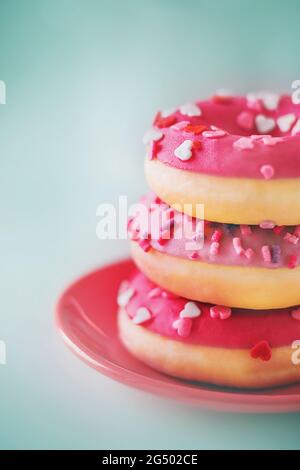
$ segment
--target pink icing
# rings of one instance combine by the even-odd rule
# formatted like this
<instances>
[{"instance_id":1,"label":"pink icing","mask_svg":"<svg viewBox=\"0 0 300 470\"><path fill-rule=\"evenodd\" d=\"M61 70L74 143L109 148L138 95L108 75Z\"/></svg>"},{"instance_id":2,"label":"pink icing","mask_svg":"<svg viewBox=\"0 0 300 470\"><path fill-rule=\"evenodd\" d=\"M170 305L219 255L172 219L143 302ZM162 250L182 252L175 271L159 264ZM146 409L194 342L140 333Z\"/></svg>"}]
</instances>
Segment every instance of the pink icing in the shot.
<instances>
[{"instance_id":1,"label":"pink icing","mask_svg":"<svg viewBox=\"0 0 300 470\"><path fill-rule=\"evenodd\" d=\"M242 177L264 179L264 168L271 166L275 173L268 172L268 177L275 178L292 178L300 176L300 133L292 135L292 130L300 115L300 106L294 105L288 95L280 98L277 108L271 111L265 108L262 101L258 100L255 105L244 97L231 97L230 99L218 100L213 99L202 101L196 103L203 113L199 116L187 116L178 111L162 120L160 114L154 121L154 127L159 127L163 134L156 152L156 158L160 161L175 168L212 175L230 177ZM195 146L190 159L183 161L174 154L175 150L187 139L201 144L199 148ZM271 118L275 120L275 128L265 134L259 131L255 120L258 115L262 115L266 118ZM277 119L291 113L295 115L295 121L288 131L283 132L278 126ZM194 125L203 124L207 129L197 134L185 131L186 127L178 125L183 121ZM211 126L227 131L222 135L216 130L211 132ZM215 131L215 138L210 137ZM246 137L250 138L245 140L239 140Z\"/></svg>"},{"instance_id":2,"label":"pink icing","mask_svg":"<svg viewBox=\"0 0 300 470\"><path fill-rule=\"evenodd\" d=\"M187 258L195 262L199 261L222 265L243 266L254 266L268 268L294 267L300 263L300 226L279 227L274 225L271 221L262 222L261 226L251 226L215 223L200 221L171 209L167 204L163 203L154 195L150 193L140 201L146 209L148 225L150 229L146 240L140 238L142 234L138 231L134 231L135 239L145 251L152 247L162 253L182 258ZM162 214L171 214L173 222L169 222L172 228L163 232L167 238L161 239L157 235L162 233L154 222L158 220L164 225L165 216ZM133 236L130 227L137 226L141 220L138 215L129 222L129 233ZM201 243L201 235L204 226L204 244L190 245L191 241ZM155 211L158 211L160 215L159 219L155 219ZM291 259L294 260L293 266L290 266ZM202 222L202 229L198 227ZM167 216L166 221L171 220Z\"/></svg>"},{"instance_id":3,"label":"pink icing","mask_svg":"<svg viewBox=\"0 0 300 470\"><path fill-rule=\"evenodd\" d=\"M216 347L250 349L261 341L267 341L271 347L289 346L295 340L300 339L300 321L291 315L295 308L259 311L252 310L232 309L230 317L226 319L212 318L210 314L211 305L198 302L194 302L201 311L201 315L195 318L189 319L182 325L178 322L180 313L188 301L183 298L172 295L163 295L163 291L138 271L131 279L130 284L134 291L134 295L130 299L126 307L127 313L132 320L135 316L137 311L140 307L146 307L151 314L151 319L140 326L160 335L183 342ZM179 328L184 328L183 336L178 334ZM156 288L156 296L151 295L152 290Z\"/></svg>"}]
</instances>

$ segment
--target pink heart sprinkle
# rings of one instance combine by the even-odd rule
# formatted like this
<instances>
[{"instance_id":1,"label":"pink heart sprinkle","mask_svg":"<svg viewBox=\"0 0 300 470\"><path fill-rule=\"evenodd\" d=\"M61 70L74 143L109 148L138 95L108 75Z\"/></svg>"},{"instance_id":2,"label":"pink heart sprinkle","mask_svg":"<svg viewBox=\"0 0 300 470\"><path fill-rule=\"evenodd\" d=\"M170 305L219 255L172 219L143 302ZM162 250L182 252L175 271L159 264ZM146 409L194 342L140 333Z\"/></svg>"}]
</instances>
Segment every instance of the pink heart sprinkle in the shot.
<instances>
[{"instance_id":1,"label":"pink heart sprinkle","mask_svg":"<svg viewBox=\"0 0 300 470\"><path fill-rule=\"evenodd\" d=\"M247 248L249 249L246 249L244 253L247 259L250 260L252 259L255 253L253 249L251 248Z\"/></svg>"},{"instance_id":2,"label":"pink heart sprinkle","mask_svg":"<svg viewBox=\"0 0 300 470\"><path fill-rule=\"evenodd\" d=\"M271 165L266 164L266 165L261 166L260 171L264 178L268 180L269 179L271 179L274 175L275 172L273 166Z\"/></svg>"},{"instance_id":3,"label":"pink heart sprinkle","mask_svg":"<svg viewBox=\"0 0 300 470\"><path fill-rule=\"evenodd\" d=\"M184 338L186 338L190 335L192 327L192 323L193 323L191 318L179 318L173 322L173 328L177 330L178 335Z\"/></svg>"},{"instance_id":4,"label":"pink heart sprinkle","mask_svg":"<svg viewBox=\"0 0 300 470\"><path fill-rule=\"evenodd\" d=\"M232 312L230 307L222 306L217 306L217 305L210 308L210 314L211 318L225 320L231 317Z\"/></svg>"},{"instance_id":5,"label":"pink heart sprinkle","mask_svg":"<svg viewBox=\"0 0 300 470\"><path fill-rule=\"evenodd\" d=\"M253 149L254 147L253 141L249 138L247 137L243 137L237 140L233 143L233 147L238 150L242 150Z\"/></svg>"},{"instance_id":6,"label":"pink heart sprinkle","mask_svg":"<svg viewBox=\"0 0 300 470\"><path fill-rule=\"evenodd\" d=\"M296 320L300 321L300 308L299 308L297 309L296 309L291 312L291 316Z\"/></svg>"},{"instance_id":7,"label":"pink heart sprinkle","mask_svg":"<svg viewBox=\"0 0 300 470\"><path fill-rule=\"evenodd\" d=\"M264 220L266 221L263 221L259 224L260 228L265 229L272 229L274 228L276 224L272 221Z\"/></svg>"},{"instance_id":8,"label":"pink heart sprinkle","mask_svg":"<svg viewBox=\"0 0 300 470\"><path fill-rule=\"evenodd\" d=\"M245 111L240 113L237 118L237 123L241 128L246 130L250 130L253 128L254 124L254 118L252 114L248 112Z\"/></svg>"}]
</instances>

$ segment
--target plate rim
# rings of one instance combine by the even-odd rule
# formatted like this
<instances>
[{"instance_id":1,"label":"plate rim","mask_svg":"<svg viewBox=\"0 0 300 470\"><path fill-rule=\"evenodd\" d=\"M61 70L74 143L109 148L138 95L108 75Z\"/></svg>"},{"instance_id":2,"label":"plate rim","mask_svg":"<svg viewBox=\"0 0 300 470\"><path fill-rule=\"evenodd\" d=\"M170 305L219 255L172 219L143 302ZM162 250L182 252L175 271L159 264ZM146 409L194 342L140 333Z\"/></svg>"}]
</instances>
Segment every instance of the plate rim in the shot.
<instances>
[{"instance_id":1,"label":"plate rim","mask_svg":"<svg viewBox=\"0 0 300 470\"><path fill-rule=\"evenodd\" d=\"M213 409L221 409L226 412L225 406L234 406L227 411L236 411L235 408L242 408L239 412L253 412L274 413L300 411L300 394L292 393L290 395L280 394L280 387L275 387L279 392L275 395L270 395L258 390L253 393L249 390L237 389L237 392L227 391L225 387L218 390L210 390L185 383L174 377L172 379L179 382L174 384L166 382L163 380L140 373L119 365L112 361L101 356L100 361L98 356L97 362L84 351L65 333L61 316L61 311L66 298L69 294L76 286L89 278L106 269L117 267L121 265L129 264L134 262L130 258L126 257L108 262L83 274L69 283L60 295L55 305L54 311L55 315L55 326L64 342L71 351L88 365L96 370L120 383L163 397L166 395L137 385L135 380L132 384L130 380L124 381L124 372L127 377L132 379L139 378L148 385L153 386L158 385L163 386L166 392L173 388L183 393L189 390L194 396L189 395L186 399L173 397L172 398L178 401L192 404L191 400L195 402L194 404L200 406L208 406ZM268 407L260 411L258 408L263 406ZM164 373L160 375L164 378ZM277 411L275 406L279 406ZM250 410L245 409L248 406ZM288 406L287 410L284 406Z\"/></svg>"}]
</instances>

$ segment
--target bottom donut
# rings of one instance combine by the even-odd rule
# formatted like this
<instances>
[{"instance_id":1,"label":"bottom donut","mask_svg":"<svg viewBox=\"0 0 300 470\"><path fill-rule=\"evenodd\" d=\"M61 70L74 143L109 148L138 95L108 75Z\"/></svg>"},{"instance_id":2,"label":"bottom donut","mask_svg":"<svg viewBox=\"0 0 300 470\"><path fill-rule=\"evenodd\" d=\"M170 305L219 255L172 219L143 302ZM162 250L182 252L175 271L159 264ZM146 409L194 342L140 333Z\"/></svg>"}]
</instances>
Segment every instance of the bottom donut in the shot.
<instances>
[{"instance_id":1,"label":"bottom donut","mask_svg":"<svg viewBox=\"0 0 300 470\"><path fill-rule=\"evenodd\" d=\"M120 337L127 350L140 360L157 370L177 378L239 388L260 388L284 385L300 381L300 310L289 308L276 310L256 311L242 310L196 302L192 302L164 291L138 271L130 280L122 283L118 296L119 311L118 316L118 324Z\"/></svg>"}]
</instances>

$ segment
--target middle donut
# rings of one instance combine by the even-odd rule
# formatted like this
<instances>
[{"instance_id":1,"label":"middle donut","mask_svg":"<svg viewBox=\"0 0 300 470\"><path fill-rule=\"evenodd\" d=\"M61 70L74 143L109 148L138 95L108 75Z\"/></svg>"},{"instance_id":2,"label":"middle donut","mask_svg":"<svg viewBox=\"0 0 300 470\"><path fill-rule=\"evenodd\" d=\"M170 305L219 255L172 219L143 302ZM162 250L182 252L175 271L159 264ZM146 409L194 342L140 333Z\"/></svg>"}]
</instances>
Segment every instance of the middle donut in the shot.
<instances>
[{"instance_id":1,"label":"middle donut","mask_svg":"<svg viewBox=\"0 0 300 470\"><path fill-rule=\"evenodd\" d=\"M249 309L269 309L282 308L300 304L300 268L299 264L300 244L300 226L275 226L266 222L259 226L225 224L205 221L188 216L171 208L154 195L150 194L140 200L140 210L129 220L128 227L129 236L132 240L132 253L136 264L147 277L162 287L180 296L195 300L233 307Z\"/></svg>"}]
</instances>

